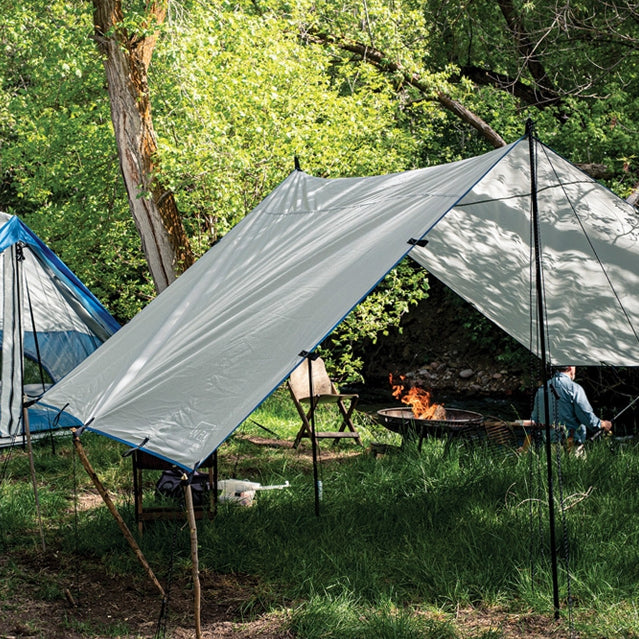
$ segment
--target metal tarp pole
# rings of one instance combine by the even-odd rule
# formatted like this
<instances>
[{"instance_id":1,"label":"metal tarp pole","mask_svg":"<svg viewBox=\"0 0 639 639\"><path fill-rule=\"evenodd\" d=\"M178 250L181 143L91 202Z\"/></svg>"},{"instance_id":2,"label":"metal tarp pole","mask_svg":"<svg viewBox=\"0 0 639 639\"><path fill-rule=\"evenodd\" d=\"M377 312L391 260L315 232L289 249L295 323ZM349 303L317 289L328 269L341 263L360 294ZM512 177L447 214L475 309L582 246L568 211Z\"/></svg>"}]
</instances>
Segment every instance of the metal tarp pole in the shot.
<instances>
[{"instance_id":1,"label":"metal tarp pole","mask_svg":"<svg viewBox=\"0 0 639 639\"><path fill-rule=\"evenodd\" d=\"M309 387L310 417L312 454L313 464L314 493L315 505L315 512L316 516L320 516L321 485L318 473L318 457L315 420L315 398L312 369L312 362L318 358L319 354L303 351L299 354L307 359Z\"/></svg>"},{"instance_id":2,"label":"metal tarp pole","mask_svg":"<svg viewBox=\"0 0 639 639\"><path fill-rule=\"evenodd\" d=\"M529 140L530 160L532 214L534 237L534 245L537 303L537 313L539 336L539 342L543 373L548 377L550 373L547 358L544 305L541 256L541 242L539 230L539 215L537 197L536 159L534 145L533 125L530 119L526 122L526 132ZM559 602L557 556L553 487L552 456L551 444L549 391L548 384L544 382L543 389L544 399L545 445L547 466L548 498L551 562L553 589L553 600L555 612L555 619L559 618L560 607Z\"/></svg>"}]
</instances>

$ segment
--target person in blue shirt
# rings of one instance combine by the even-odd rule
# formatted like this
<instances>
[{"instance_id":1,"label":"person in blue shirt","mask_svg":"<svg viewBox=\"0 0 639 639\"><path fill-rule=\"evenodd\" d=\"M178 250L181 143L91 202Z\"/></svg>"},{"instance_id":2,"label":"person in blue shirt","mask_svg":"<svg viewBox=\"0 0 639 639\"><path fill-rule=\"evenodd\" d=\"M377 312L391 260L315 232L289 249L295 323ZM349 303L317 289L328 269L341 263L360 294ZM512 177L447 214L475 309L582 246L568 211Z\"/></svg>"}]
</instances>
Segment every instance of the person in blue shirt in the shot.
<instances>
[{"instance_id":1,"label":"person in blue shirt","mask_svg":"<svg viewBox=\"0 0 639 639\"><path fill-rule=\"evenodd\" d=\"M554 430L551 437L553 441L565 441L569 450L575 445L581 447L589 436L601 429L605 432L610 432L613 424L607 420L603 420L596 416L582 386L574 381L576 370L576 366L560 366L555 368L553 377L547 381L551 424ZM545 420L544 390L542 386L536 393L531 420L537 424L543 424Z\"/></svg>"}]
</instances>

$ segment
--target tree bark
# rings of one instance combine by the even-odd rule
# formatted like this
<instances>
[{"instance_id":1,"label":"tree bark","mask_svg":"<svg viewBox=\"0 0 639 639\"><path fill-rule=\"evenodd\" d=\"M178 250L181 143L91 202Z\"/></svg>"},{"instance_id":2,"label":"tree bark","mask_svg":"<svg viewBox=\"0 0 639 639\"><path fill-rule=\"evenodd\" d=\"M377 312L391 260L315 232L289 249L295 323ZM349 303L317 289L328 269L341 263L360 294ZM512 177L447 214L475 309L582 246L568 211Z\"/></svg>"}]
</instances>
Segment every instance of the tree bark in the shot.
<instances>
[{"instance_id":1,"label":"tree bark","mask_svg":"<svg viewBox=\"0 0 639 639\"><path fill-rule=\"evenodd\" d=\"M103 55L114 130L121 170L128 195L130 209L140 236L144 252L157 292L164 290L176 277L193 263L194 259L172 192L164 187L156 176L158 168L156 164L157 140L153 126L147 73L157 38L157 28L165 21L167 0L147 0L144 35L129 33L123 23L124 18L121 0L93 0L95 37L99 50Z\"/></svg>"}]
</instances>

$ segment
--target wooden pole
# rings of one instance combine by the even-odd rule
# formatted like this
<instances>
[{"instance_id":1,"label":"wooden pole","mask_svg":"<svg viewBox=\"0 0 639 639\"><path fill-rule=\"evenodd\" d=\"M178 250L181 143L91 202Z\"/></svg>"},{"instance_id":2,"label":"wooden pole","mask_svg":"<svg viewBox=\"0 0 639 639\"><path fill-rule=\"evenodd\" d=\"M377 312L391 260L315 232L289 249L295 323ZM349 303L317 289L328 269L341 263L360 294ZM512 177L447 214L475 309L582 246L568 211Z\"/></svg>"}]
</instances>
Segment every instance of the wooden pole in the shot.
<instances>
[{"instance_id":1,"label":"wooden pole","mask_svg":"<svg viewBox=\"0 0 639 639\"><path fill-rule=\"evenodd\" d=\"M75 428L72 429L74 445L82 464L95 485L103 500L118 524L130 546L149 577L159 591L163 598L166 598L166 593L154 574L129 529L119 513L105 488L90 464Z\"/></svg>"},{"instance_id":2,"label":"wooden pole","mask_svg":"<svg viewBox=\"0 0 639 639\"><path fill-rule=\"evenodd\" d=\"M198 549L197 528L191 486L186 475L183 475L182 479L185 483L184 488L187 518L189 526L191 546L192 572L194 591L194 610L196 639L201 639L201 593L199 575L199 566Z\"/></svg>"},{"instance_id":3,"label":"wooden pole","mask_svg":"<svg viewBox=\"0 0 639 639\"><path fill-rule=\"evenodd\" d=\"M28 408L23 404L23 422L27 445L29 460L31 476L33 486L38 522L43 552L46 550L42 521L38 490L34 462L32 445L28 412Z\"/></svg>"}]
</instances>

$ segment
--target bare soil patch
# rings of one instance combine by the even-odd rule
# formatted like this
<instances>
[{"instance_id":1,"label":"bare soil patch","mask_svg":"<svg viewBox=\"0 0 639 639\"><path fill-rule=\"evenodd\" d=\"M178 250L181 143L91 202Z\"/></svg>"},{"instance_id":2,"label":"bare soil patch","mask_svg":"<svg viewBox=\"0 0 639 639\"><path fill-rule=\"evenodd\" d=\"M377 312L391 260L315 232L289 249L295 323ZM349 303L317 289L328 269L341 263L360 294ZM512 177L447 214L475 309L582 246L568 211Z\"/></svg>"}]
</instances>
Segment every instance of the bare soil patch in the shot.
<instances>
[{"instance_id":1,"label":"bare soil patch","mask_svg":"<svg viewBox=\"0 0 639 639\"><path fill-rule=\"evenodd\" d=\"M159 593L141 572L129 575L115 575L106 564L88 557L75 557L61 538L57 548L15 550L0 556L0 638L80 639L86 637L133 639L160 637L183 639L195 637L192 581L188 569L176 571L169 588L169 601L166 615L162 616L162 603ZM290 610L261 611L256 605L262 586L256 577L242 574L223 574L202 570L200 574L202 636L206 639L288 639L296 637L290 629ZM570 635L564 623L554 621L551 615L517 614L498 608L465 608L452 613L432 614L452 622L460 637L469 638L494 635L504 639L549 639ZM364 453L360 447L336 448L324 446L321 453L322 460L335 462ZM291 441L236 435L259 447L292 448ZM104 507L99 496L87 490L78 497L78 508L83 510ZM292 452L301 463L311 464L311 446L303 444ZM291 610L298 603L290 601Z\"/></svg>"},{"instance_id":2,"label":"bare soil patch","mask_svg":"<svg viewBox=\"0 0 639 639\"><path fill-rule=\"evenodd\" d=\"M0 611L0 638L25 637L40 637L50 639L79 639L86 636L109 637L154 637L159 629L166 628L166 636L178 639L194 636L193 593L189 575L178 575L171 584L167 617L161 618L162 606L161 597L151 584L136 577L109 575L104 566L79 559L77 566L69 564L69 556L52 551L25 553L0 558L0 570L22 575L21 589L15 592L2 591L2 605ZM243 639L250 637L266 639L281 639L291 636L286 628L286 615L266 614L250 621L243 621L241 609L251 598L258 585L253 577L242 575L221 575L204 571L200 574L202 597L202 628L204 637Z\"/></svg>"},{"instance_id":3,"label":"bare soil patch","mask_svg":"<svg viewBox=\"0 0 639 639\"><path fill-rule=\"evenodd\" d=\"M35 637L50 639L80 639L87 636L105 638L118 637L128 639L164 636L176 639L189 639L195 636L193 608L193 595L189 577L182 575L175 579L169 594L169 610L164 626L160 626L161 600L151 585L136 578L110 576L103 566L82 560L78 568L68 564L55 552L34 552L0 559L1 570L21 571L24 575L24 584L19 592L4 592L0 616L0 639ZM204 571L201 575L202 601L202 636L207 639L290 639L295 637L289 627L288 612L258 614L250 619L243 619L242 608L253 596L259 584L254 578L244 575L223 575ZM468 608L458 610L453 616L454 626L462 637L476 637L493 633L504 639L549 639L566 636L567 627L550 616L531 614L514 614L497 608L485 609ZM156 633L164 628L165 635Z\"/></svg>"}]
</instances>

